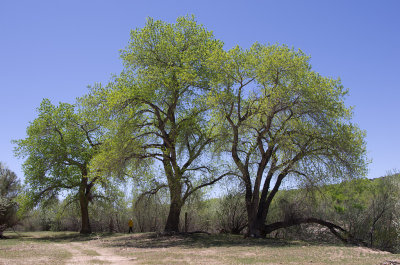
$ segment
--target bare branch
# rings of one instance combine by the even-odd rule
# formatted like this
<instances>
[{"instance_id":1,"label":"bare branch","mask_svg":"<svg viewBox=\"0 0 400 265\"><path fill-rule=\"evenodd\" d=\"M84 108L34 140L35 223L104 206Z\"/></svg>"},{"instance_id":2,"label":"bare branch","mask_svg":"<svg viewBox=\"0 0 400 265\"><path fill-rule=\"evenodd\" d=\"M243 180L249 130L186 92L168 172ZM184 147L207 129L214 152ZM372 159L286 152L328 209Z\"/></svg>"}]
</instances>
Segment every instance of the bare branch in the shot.
<instances>
[{"instance_id":1,"label":"bare branch","mask_svg":"<svg viewBox=\"0 0 400 265\"><path fill-rule=\"evenodd\" d=\"M189 196L196 191L202 188L213 184L225 177L229 175L234 175L234 173L230 172L226 173L225 173L209 182L204 183L192 189L191 191L187 191L187 193L183 196L183 200L186 200L188 196Z\"/></svg>"}]
</instances>

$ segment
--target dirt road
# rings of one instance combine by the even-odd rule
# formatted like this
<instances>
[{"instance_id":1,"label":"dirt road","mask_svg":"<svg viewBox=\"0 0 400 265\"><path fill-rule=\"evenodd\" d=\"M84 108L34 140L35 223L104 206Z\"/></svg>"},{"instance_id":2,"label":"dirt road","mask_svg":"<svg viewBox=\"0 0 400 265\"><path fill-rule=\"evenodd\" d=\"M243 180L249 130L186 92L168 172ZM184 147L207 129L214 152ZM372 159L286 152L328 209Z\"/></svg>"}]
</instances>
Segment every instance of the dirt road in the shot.
<instances>
[{"instance_id":1,"label":"dirt road","mask_svg":"<svg viewBox=\"0 0 400 265\"><path fill-rule=\"evenodd\" d=\"M103 248L91 242L83 242L85 243L77 242L70 242L72 243L63 244L59 247L65 248L64 249L72 254L72 259L67 260L66 264L94 264L98 263L113 264L135 264L136 258L133 257L131 258L124 257L117 254L112 249L108 248Z\"/></svg>"}]
</instances>

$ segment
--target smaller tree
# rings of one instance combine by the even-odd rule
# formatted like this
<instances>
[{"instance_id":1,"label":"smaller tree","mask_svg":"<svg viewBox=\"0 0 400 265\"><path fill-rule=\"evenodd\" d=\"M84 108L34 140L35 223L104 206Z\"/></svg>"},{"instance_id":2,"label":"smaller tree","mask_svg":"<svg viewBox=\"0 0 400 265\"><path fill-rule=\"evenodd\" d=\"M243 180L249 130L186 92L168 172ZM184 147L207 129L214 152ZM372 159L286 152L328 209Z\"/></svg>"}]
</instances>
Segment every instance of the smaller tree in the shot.
<instances>
[{"instance_id":1,"label":"smaller tree","mask_svg":"<svg viewBox=\"0 0 400 265\"><path fill-rule=\"evenodd\" d=\"M89 117L81 114L75 111L75 106L67 103L61 103L57 106L52 105L48 99L44 99L38 109L39 115L27 128L27 138L15 141L17 145L15 152L19 157L28 157L23 166L25 177L25 181L28 187L27 191L26 201L33 205L42 200L47 200L55 197L62 191L70 192L76 196L80 203L82 224L81 233L91 233L88 206L93 197L94 186L99 183L100 179L97 175L89 179L89 164L93 157L97 152L100 145L100 140L101 134L98 125L91 121Z\"/></svg>"},{"instance_id":2,"label":"smaller tree","mask_svg":"<svg viewBox=\"0 0 400 265\"><path fill-rule=\"evenodd\" d=\"M15 199L20 188L19 181L15 173L7 168L0 162L0 238L4 238L3 234L4 230L15 225L18 221L16 213L17 211L17 203L13 200Z\"/></svg>"}]
</instances>

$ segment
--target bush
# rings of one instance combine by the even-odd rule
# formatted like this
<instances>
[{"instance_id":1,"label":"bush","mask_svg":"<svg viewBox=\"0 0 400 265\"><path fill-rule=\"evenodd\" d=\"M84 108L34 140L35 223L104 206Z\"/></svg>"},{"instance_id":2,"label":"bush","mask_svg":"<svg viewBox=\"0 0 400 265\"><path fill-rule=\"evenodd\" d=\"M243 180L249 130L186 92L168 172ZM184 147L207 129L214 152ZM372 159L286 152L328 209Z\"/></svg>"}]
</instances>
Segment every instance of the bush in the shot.
<instances>
[{"instance_id":1,"label":"bush","mask_svg":"<svg viewBox=\"0 0 400 265\"><path fill-rule=\"evenodd\" d=\"M240 191L234 190L228 193L227 195L221 198L217 212L218 224L220 231L223 232L235 234L240 234L245 227L246 229L247 223L247 215L244 198L243 194Z\"/></svg>"},{"instance_id":2,"label":"bush","mask_svg":"<svg viewBox=\"0 0 400 265\"><path fill-rule=\"evenodd\" d=\"M14 201L20 189L19 181L17 178L16 174L7 168L0 162L0 238L3 238L3 233L5 229L12 227L16 225L18 221L17 214L18 204Z\"/></svg>"}]
</instances>

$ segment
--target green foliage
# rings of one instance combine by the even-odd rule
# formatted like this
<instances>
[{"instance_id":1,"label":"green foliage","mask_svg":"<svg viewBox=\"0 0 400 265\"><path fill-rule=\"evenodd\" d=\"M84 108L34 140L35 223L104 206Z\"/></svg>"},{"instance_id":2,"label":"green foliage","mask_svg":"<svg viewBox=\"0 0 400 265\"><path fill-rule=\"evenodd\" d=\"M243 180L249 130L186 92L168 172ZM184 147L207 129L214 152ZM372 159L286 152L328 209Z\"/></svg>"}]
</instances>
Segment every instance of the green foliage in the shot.
<instances>
[{"instance_id":1,"label":"green foliage","mask_svg":"<svg viewBox=\"0 0 400 265\"><path fill-rule=\"evenodd\" d=\"M125 168L126 162L141 163L148 167L153 163L146 158L163 159L164 155L176 156L181 163L198 158L197 151L202 151L207 140L211 135L207 130L204 99L211 73L207 65L208 61L213 61L214 50L222 48L222 43L214 39L212 33L196 23L193 18L180 17L174 25L149 19L144 28L133 30L131 34L131 40L126 49L120 53L125 65L124 71L105 87L97 85L92 88L91 94L82 99L83 105L104 110L99 113L107 127L108 135L103 152L97 156L95 166L117 172L121 168ZM186 149L186 145L193 145L190 151ZM174 164L167 167L175 167Z\"/></svg>"},{"instance_id":2,"label":"green foliage","mask_svg":"<svg viewBox=\"0 0 400 265\"><path fill-rule=\"evenodd\" d=\"M298 183L306 182L313 184L325 182L337 182L344 179L352 179L364 175L366 171L366 162L365 133L351 122L351 108L345 107L344 98L347 92L343 87L340 80L324 77L312 70L309 59L302 51L291 49L283 45L263 45L256 43L250 49L244 50L238 47L222 53L212 66L218 74L207 99L212 111L212 118L218 125L218 130L223 136L222 151L231 156L241 179L245 193L250 233L259 236L265 231L270 230L263 227L273 200L284 180L289 179Z\"/></svg>"},{"instance_id":3,"label":"green foliage","mask_svg":"<svg viewBox=\"0 0 400 265\"><path fill-rule=\"evenodd\" d=\"M90 108L96 107L105 110L98 113L107 130L107 136L101 152L94 159L91 169L121 175L133 175L138 182L147 181L153 184L156 191L165 186L169 188L172 203L180 209L191 194L204 186L213 184L222 170L213 163L206 162L213 156L212 147L216 131L212 128L216 126L210 123L206 98L211 86L210 81L215 74L210 66L222 49L222 42L216 40L212 34L196 22L193 17L179 17L175 23L171 24L156 20L148 19L145 27L131 31L131 39L128 46L120 53L125 66L122 73L116 77L105 87L99 84L93 87L91 93L81 100L82 104ZM155 181L149 172L157 172L158 176ZM180 218L175 216L175 221L170 221L176 225ZM173 215L180 214L177 209Z\"/></svg>"},{"instance_id":4,"label":"green foliage","mask_svg":"<svg viewBox=\"0 0 400 265\"><path fill-rule=\"evenodd\" d=\"M286 200L289 204L297 206L289 211L292 215L296 210L298 214L308 216L314 216L326 220L330 220L346 229L353 237L367 245L389 251L396 252L400 251L399 247L400 239L400 228L399 223L400 209L398 201L400 194L400 174L388 174L387 176L376 179L357 179L336 184L319 186L318 190L307 191L307 189L302 189L282 192L277 195L277 201ZM312 233L306 234L307 229L296 230L297 236L304 238L312 238ZM311 229L311 231L320 231L315 229ZM273 209L276 209L276 205L273 205Z\"/></svg>"},{"instance_id":5,"label":"green foliage","mask_svg":"<svg viewBox=\"0 0 400 265\"><path fill-rule=\"evenodd\" d=\"M12 227L16 224L18 220L17 215L17 204L15 199L18 194L20 190L20 186L19 181L15 173L7 168L0 162L0 238L1 238L5 229Z\"/></svg>"},{"instance_id":6,"label":"green foliage","mask_svg":"<svg viewBox=\"0 0 400 265\"><path fill-rule=\"evenodd\" d=\"M211 185L228 175L238 176L243 187L249 227L260 231L273 210L270 205L285 212L281 217L288 221L294 207L290 202L291 192L281 192L287 196L274 203L274 199L285 180L312 185L350 180L364 175L366 171L365 133L351 122L352 110L343 103L347 92L339 79L324 77L312 70L309 56L298 50L282 45L264 45L256 43L246 50L237 46L225 52L222 42L192 17L179 17L174 24L148 18L144 28L132 30L129 44L121 52L124 68L120 74L113 77L107 85L95 84L89 94L78 100L78 106L64 103L55 106L45 99L38 110L38 117L28 126L26 139L17 140L16 155L27 158L24 164L26 194L20 197L22 209L31 207L40 200L50 200L65 190L72 197L79 198L83 224L89 201L101 193L114 199L116 208L124 204L119 189L112 189L114 176L124 180L127 175L133 177L135 184L152 195L168 187L169 200L160 202L155 198L139 206L142 210L148 207L162 214L166 204L170 206L166 230L179 230L180 213L186 202L202 209L201 203L193 203L204 187ZM353 190L344 185L329 187L332 215L342 215L355 212L361 214L367 209L376 209L365 201L364 193L376 189L361 179ZM107 216L110 222L125 221L113 217L116 213L107 201L97 200L97 211L91 212L97 219L99 212L111 212ZM233 196L226 198L223 212L228 216L236 205L242 217L241 201ZM155 216L143 216L140 211L137 217L147 221ZM204 218L193 214L189 211L193 218Z\"/></svg>"},{"instance_id":7,"label":"green foliage","mask_svg":"<svg viewBox=\"0 0 400 265\"><path fill-rule=\"evenodd\" d=\"M14 141L17 145L15 152L18 157L28 157L23 165L26 187L26 196L20 199L26 204L33 205L43 199L52 199L62 191L67 191L76 194L81 183L82 179L82 175L87 175L87 166L97 149L96 146L99 142L95 142L97 125L90 124L90 121L76 113L73 105L65 103L61 103L57 106L52 105L49 100L44 99L38 109L38 117L31 123L27 129L27 138Z\"/></svg>"},{"instance_id":8,"label":"green foliage","mask_svg":"<svg viewBox=\"0 0 400 265\"><path fill-rule=\"evenodd\" d=\"M351 117L351 109L344 106L344 97L347 93L340 81L325 77L311 70L308 57L302 51L291 49L285 46L254 44L250 49L246 50L236 47L230 50L220 57L219 81L215 83L213 90L208 99L210 105L214 106L213 111L214 119L218 120L222 131L228 129L230 133L228 145L234 145L245 154L240 157L244 165L246 156L259 162L263 150L274 148L273 156L280 171L293 161L290 170L295 175L315 180L323 178L359 176L365 174L365 151L364 132L349 121ZM235 141L235 129L239 138Z\"/></svg>"},{"instance_id":9,"label":"green foliage","mask_svg":"<svg viewBox=\"0 0 400 265\"><path fill-rule=\"evenodd\" d=\"M366 206L370 198L369 193L373 191L373 183L368 179L357 179L350 181L346 181L339 184L333 185L328 186L324 189L326 193L326 196L329 196L333 203L333 206L337 212L343 214L350 211L362 211Z\"/></svg>"},{"instance_id":10,"label":"green foliage","mask_svg":"<svg viewBox=\"0 0 400 265\"><path fill-rule=\"evenodd\" d=\"M28 157L23 165L26 186L25 193L21 200L24 204L22 208L27 209L31 208L40 201L48 201L55 198L61 191L78 196L81 208L82 226L81 233L91 233L88 211L88 205L92 198L95 187L100 181L99 176L100 172L96 172L96 175L89 179L89 164L94 156L98 151L102 134L99 125L94 123L89 117L75 111L75 106L65 103L61 103L57 106L52 105L49 100L44 99L38 109L38 116L27 129L27 138L14 141L17 145L15 152L18 157Z\"/></svg>"}]
</instances>

